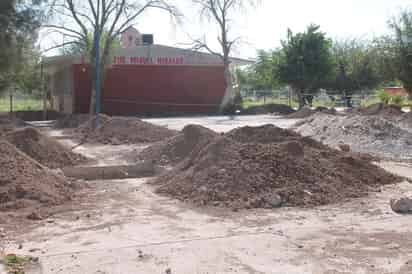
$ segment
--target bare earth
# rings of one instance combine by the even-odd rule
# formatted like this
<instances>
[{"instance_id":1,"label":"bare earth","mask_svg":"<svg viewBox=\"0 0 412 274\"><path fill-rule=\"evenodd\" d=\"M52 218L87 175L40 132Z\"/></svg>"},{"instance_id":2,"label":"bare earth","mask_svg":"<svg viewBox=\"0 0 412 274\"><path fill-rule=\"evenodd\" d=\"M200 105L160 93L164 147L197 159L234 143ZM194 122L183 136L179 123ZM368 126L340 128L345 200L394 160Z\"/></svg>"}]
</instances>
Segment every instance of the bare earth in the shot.
<instances>
[{"instance_id":1,"label":"bare earth","mask_svg":"<svg viewBox=\"0 0 412 274\"><path fill-rule=\"evenodd\" d=\"M412 196L412 184L406 181L400 184L383 187L381 193L371 193L369 197L312 209L284 208L273 210L249 210L234 212L229 210L212 208L200 209L155 194L146 179L130 179L126 180L88 182L89 188L85 188L75 201L56 209L56 214L42 221L6 225L4 243L7 253L26 254L39 257L41 268L29 273L120 273L177 273L181 274L224 273L308 273L321 274L366 273L412 273L412 243L411 216L398 215L392 212L388 203L389 199L404 196ZM269 121L287 128L290 122L267 116L249 116L231 123L224 117L185 119L180 121L183 125L203 121L203 125L219 131L227 131L234 127L244 125L256 125L263 120L263 125ZM122 156L131 150L132 146L85 145L74 150L90 158L100 158L97 163L102 166L127 162ZM381 166L392 172L412 179L412 165L405 163L382 162ZM152 119L156 123L180 130L177 119ZM61 132L48 132L56 137ZM76 144L70 140L63 140L67 144Z\"/></svg>"}]
</instances>

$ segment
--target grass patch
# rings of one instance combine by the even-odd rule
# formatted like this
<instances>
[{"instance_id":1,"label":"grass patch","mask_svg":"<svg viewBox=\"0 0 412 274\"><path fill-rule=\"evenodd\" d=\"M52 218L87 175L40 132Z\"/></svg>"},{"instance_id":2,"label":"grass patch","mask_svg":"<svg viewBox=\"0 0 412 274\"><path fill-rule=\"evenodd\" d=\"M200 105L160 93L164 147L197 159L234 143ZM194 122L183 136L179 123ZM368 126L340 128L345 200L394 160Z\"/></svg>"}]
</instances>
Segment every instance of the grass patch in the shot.
<instances>
[{"instance_id":1,"label":"grass patch","mask_svg":"<svg viewBox=\"0 0 412 274\"><path fill-rule=\"evenodd\" d=\"M3 264L6 268L7 273L10 274L25 274L25 268L30 264L37 263L38 259L33 257L27 256L20 256L13 254L9 254L4 256L0 259L0 263L4 263Z\"/></svg>"},{"instance_id":2,"label":"grass patch","mask_svg":"<svg viewBox=\"0 0 412 274\"><path fill-rule=\"evenodd\" d=\"M13 99L13 111L26 111L31 110L35 111L44 109L43 108L43 102L41 99L25 98L17 98ZM0 112L9 112L10 110L10 102L8 98L0 98Z\"/></svg>"}]
</instances>

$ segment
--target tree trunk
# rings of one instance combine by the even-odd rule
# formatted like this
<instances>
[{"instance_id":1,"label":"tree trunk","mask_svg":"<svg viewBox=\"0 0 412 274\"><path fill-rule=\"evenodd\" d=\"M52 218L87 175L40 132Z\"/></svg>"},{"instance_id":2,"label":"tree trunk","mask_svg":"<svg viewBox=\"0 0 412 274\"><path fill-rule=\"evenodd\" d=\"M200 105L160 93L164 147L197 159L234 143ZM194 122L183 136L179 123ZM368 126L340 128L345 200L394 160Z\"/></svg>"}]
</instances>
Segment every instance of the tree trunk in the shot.
<instances>
[{"instance_id":1,"label":"tree trunk","mask_svg":"<svg viewBox=\"0 0 412 274\"><path fill-rule=\"evenodd\" d=\"M299 107L299 109L302 109L305 105L305 100L303 95L303 91L302 90L298 90L297 92Z\"/></svg>"},{"instance_id":2,"label":"tree trunk","mask_svg":"<svg viewBox=\"0 0 412 274\"><path fill-rule=\"evenodd\" d=\"M225 88L225 93L223 99L221 103L220 109L221 111L229 104L230 104L233 99L234 95L232 94L234 93L233 90L232 78L231 77L230 70L228 62L225 65L224 71L225 83L226 87Z\"/></svg>"}]
</instances>

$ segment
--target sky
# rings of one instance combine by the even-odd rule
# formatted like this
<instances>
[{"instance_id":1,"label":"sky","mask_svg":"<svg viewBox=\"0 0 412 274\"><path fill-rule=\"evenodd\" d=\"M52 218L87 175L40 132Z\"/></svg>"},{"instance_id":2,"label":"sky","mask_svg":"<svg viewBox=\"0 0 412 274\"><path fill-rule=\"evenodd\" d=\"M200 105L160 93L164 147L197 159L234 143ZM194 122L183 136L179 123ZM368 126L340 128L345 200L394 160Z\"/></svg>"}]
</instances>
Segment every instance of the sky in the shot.
<instances>
[{"instance_id":1,"label":"sky","mask_svg":"<svg viewBox=\"0 0 412 274\"><path fill-rule=\"evenodd\" d=\"M272 0L261 0L261 4L233 15L231 25L231 38L241 37L241 43L237 46L232 55L245 58L254 58L258 49L272 49L280 46L280 41L286 37L288 27L294 32L302 31L311 23L320 25L321 29L331 38L341 39L358 37L366 39L388 33L387 21L403 8L412 8L412 0ZM174 23L167 14L158 10L149 11L143 15L135 26L142 33L154 33L155 43L160 44L188 48L191 38L197 38L206 37L207 42L213 47L217 48L217 27L206 20L201 20L199 13L190 0L175 0L181 12L185 15L179 23Z\"/></svg>"}]
</instances>

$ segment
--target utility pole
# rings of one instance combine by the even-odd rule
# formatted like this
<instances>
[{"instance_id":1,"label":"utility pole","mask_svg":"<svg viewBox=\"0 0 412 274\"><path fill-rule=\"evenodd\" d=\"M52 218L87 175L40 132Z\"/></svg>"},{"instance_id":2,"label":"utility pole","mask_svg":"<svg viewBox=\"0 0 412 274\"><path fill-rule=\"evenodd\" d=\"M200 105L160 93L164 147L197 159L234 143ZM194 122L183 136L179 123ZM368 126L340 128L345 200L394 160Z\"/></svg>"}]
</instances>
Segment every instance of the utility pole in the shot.
<instances>
[{"instance_id":1,"label":"utility pole","mask_svg":"<svg viewBox=\"0 0 412 274\"><path fill-rule=\"evenodd\" d=\"M101 78L100 57L100 31L97 27L95 41L95 50L96 54L95 59L95 67L96 65L95 71L96 73L95 78L95 82L96 96L95 101L96 123L96 127L100 126L99 125L99 115L101 111Z\"/></svg>"}]
</instances>

